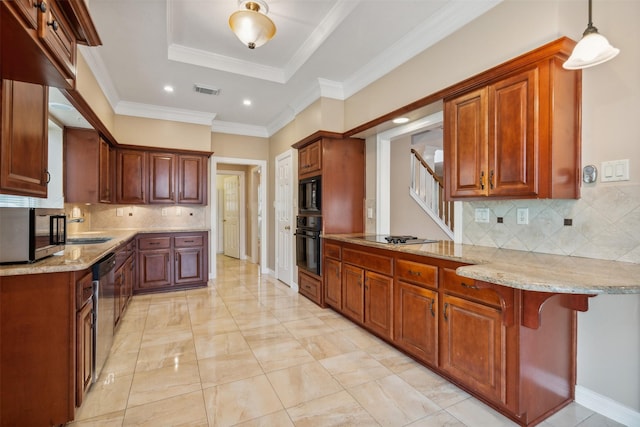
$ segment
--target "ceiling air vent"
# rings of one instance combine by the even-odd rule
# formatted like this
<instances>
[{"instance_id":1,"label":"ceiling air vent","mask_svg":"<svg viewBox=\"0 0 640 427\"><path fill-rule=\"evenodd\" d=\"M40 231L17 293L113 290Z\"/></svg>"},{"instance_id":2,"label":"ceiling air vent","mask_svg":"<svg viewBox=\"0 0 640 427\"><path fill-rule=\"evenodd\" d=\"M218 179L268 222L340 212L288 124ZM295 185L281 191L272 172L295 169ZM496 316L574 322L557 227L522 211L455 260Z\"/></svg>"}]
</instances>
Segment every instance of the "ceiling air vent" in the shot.
<instances>
[{"instance_id":1,"label":"ceiling air vent","mask_svg":"<svg viewBox=\"0 0 640 427\"><path fill-rule=\"evenodd\" d=\"M194 84L194 89L196 92L208 95L217 95L220 93L220 89L214 88L209 86L198 84Z\"/></svg>"}]
</instances>

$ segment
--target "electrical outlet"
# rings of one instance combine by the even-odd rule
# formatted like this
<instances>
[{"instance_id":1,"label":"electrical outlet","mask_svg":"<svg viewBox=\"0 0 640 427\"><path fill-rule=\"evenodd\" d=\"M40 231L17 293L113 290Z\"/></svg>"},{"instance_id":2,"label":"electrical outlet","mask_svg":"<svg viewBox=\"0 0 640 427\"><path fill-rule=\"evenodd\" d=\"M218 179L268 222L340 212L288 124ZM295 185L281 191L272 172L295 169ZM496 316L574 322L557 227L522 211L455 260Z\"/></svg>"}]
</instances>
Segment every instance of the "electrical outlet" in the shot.
<instances>
[{"instance_id":1,"label":"electrical outlet","mask_svg":"<svg viewBox=\"0 0 640 427\"><path fill-rule=\"evenodd\" d=\"M119 217L123 217L124 215L124 209L122 208L116 208L116 216Z\"/></svg>"},{"instance_id":2,"label":"electrical outlet","mask_svg":"<svg viewBox=\"0 0 640 427\"><path fill-rule=\"evenodd\" d=\"M180 207L176 207L175 210L176 216L180 216L182 213L182 211Z\"/></svg>"},{"instance_id":3,"label":"electrical outlet","mask_svg":"<svg viewBox=\"0 0 640 427\"><path fill-rule=\"evenodd\" d=\"M480 223L489 223L490 221L490 212L489 208L476 208L475 211L475 222Z\"/></svg>"},{"instance_id":4,"label":"electrical outlet","mask_svg":"<svg viewBox=\"0 0 640 427\"><path fill-rule=\"evenodd\" d=\"M162 208L161 211L161 216L167 216L167 208Z\"/></svg>"},{"instance_id":5,"label":"electrical outlet","mask_svg":"<svg viewBox=\"0 0 640 427\"><path fill-rule=\"evenodd\" d=\"M517 224L522 225L530 224L529 223L529 212L528 208L517 208Z\"/></svg>"}]
</instances>

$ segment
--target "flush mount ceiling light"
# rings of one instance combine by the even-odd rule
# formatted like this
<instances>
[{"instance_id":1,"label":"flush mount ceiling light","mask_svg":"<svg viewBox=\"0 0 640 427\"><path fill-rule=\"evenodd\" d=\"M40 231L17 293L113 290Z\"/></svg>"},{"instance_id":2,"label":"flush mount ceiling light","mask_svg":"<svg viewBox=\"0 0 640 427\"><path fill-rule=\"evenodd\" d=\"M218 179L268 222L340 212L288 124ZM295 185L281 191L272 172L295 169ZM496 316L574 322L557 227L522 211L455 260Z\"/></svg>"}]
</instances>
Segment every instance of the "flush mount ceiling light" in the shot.
<instances>
[{"instance_id":1,"label":"flush mount ceiling light","mask_svg":"<svg viewBox=\"0 0 640 427\"><path fill-rule=\"evenodd\" d=\"M395 124L402 124L406 123L410 121L410 119L406 117L399 117L394 119L391 121Z\"/></svg>"},{"instance_id":2,"label":"flush mount ceiling light","mask_svg":"<svg viewBox=\"0 0 640 427\"><path fill-rule=\"evenodd\" d=\"M620 51L609 44L608 40L598 32L597 28L592 24L592 0L588 0L588 25L583 34L582 38L575 47L569 59L563 64L563 68L568 69L581 69L591 67L605 62L617 56Z\"/></svg>"},{"instance_id":3,"label":"flush mount ceiling light","mask_svg":"<svg viewBox=\"0 0 640 427\"><path fill-rule=\"evenodd\" d=\"M254 49L263 45L275 36L276 30L274 23L265 15L268 13L268 5L262 0L241 0L239 3L239 10L233 13L229 18L229 25L231 29L240 40L244 44L250 49Z\"/></svg>"}]
</instances>

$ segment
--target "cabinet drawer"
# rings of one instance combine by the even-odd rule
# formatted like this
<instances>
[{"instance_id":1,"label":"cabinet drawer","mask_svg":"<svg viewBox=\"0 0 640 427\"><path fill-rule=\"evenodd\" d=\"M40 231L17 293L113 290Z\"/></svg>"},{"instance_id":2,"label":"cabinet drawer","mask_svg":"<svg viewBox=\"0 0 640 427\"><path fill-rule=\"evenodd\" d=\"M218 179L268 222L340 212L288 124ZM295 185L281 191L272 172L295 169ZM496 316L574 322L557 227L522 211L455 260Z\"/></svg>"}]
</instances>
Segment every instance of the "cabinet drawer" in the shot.
<instances>
[{"instance_id":1,"label":"cabinet drawer","mask_svg":"<svg viewBox=\"0 0 640 427\"><path fill-rule=\"evenodd\" d=\"M304 295L310 299L318 304L321 304L321 283L317 280L302 273L299 273L299 289L300 293Z\"/></svg>"},{"instance_id":2,"label":"cabinet drawer","mask_svg":"<svg viewBox=\"0 0 640 427\"><path fill-rule=\"evenodd\" d=\"M93 289L92 272L90 271L81 278L81 279L76 282L76 296L77 294L76 303L76 309L78 310L82 308L91 298L93 294Z\"/></svg>"},{"instance_id":3,"label":"cabinet drawer","mask_svg":"<svg viewBox=\"0 0 640 427\"><path fill-rule=\"evenodd\" d=\"M501 308L500 298L496 292L490 289L481 289L476 286L474 279L463 277L456 274L454 269L445 268L443 271L443 286L446 293L460 296L465 298L494 306L498 308Z\"/></svg>"},{"instance_id":4,"label":"cabinet drawer","mask_svg":"<svg viewBox=\"0 0 640 427\"><path fill-rule=\"evenodd\" d=\"M139 239L139 250L160 249L165 249L170 248L170 239L172 238L168 237L146 237Z\"/></svg>"},{"instance_id":5,"label":"cabinet drawer","mask_svg":"<svg viewBox=\"0 0 640 427\"><path fill-rule=\"evenodd\" d=\"M25 19L28 26L33 29L37 29L38 18L38 14L39 8L34 5L35 2L31 0L17 0L5 2L7 6L16 9L22 16Z\"/></svg>"},{"instance_id":6,"label":"cabinet drawer","mask_svg":"<svg viewBox=\"0 0 640 427\"><path fill-rule=\"evenodd\" d=\"M438 268L436 266L424 264L408 260L398 259L396 262L396 277L400 279L433 288L437 288L437 272Z\"/></svg>"},{"instance_id":7,"label":"cabinet drawer","mask_svg":"<svg viewBox=\"0 0 640 427\"><path fill-rule=\"evenodd\" d=\"M341 258L341 246L338 245L333 243L327 243L325 240L324 245L324 256L340 260Z\"/></svg>"},{"instance_id":8,"label":"cabinet drawer","mask_svg":"<svg viewBox=\"0 0 640 427\"><path fill-rule=\"evenodd\" d=\"M202 235L191 235L189 236L181 236L175 237L174 243L176 247L196 247L203 246L204 240Z\"/></svg>"},{"instance_id":9,"label":"cabinet drawer","mask_svg":"<svg viewBox=\"0 0 640 427\"><path fill-rule=\"evenodd\" d=\"M76 41L74 36L71 32L70 26L59 9L55 2L50 1L48 5L48 9L45 15L45 23L39 27L38 34L53 57L62 67L68 78L75 78L76 62Z\"/></svg>"},{"instance_id":10,"label":"cabinet drawer","mask_svg":"<svg viewBox=\"0 0 640 427\"><path fill-rule=\"evenodd\" d=\"M342 252L343 261L363 268L369 270L375 271L384 274L389 275L393 275L393 258L388 256L379 255L347 248L344 248Z\"/></svg>"}]
</instances>

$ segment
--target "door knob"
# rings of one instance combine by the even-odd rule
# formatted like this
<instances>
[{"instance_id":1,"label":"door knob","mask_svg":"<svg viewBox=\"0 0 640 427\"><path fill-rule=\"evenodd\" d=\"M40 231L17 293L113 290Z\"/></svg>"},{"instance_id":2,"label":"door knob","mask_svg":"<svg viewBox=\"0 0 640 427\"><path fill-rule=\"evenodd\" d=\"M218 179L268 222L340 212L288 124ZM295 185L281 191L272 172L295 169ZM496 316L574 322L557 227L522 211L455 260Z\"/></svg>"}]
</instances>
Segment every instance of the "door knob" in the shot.
<instances>
[{"instance_id":1,"label":"door knob","mask_svg":"<svg viewBox=\"0 0 640 427\"><path fill-rule=\"evenodd\" d=\"M292 228L289 226L285 226L284 228L285 230L289 230Z\"/></svg>"}]
</instances>

